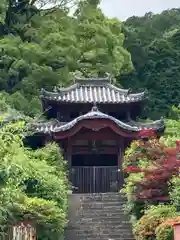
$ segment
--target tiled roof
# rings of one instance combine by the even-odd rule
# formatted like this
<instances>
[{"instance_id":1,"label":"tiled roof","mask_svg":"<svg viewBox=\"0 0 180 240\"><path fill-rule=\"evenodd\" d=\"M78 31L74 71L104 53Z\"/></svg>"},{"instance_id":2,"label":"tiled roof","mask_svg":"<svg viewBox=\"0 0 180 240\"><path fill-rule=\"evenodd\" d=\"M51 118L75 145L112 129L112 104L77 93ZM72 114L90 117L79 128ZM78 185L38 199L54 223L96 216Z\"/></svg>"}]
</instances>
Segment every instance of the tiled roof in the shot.
<instances>
[{"instance_id":1,"label":"tiled roof","mask_svg":"<svg viewBox=\"0 0 180 240\"><path fill-rule=\"evenodd\" d=\"M111 82L109 78L98 78L78 79L76 77L75 83L69 87L65 88L56 88L56 91L52 92L49 92L43 89L41 91L41 98L45 100L48 100L60 102L89 103L123 103L138 102L144 100L146 96L145 92L137 93L130 93L130 90L119 88L111 84Z\"/></svg>"},{"instance_id":2,"label":"tiled roof","mask_svg":"<svg viewBox=\"0 0 180 240\"><path fill-rule=\"evenodd\" d=\"M165 127L164 121L162 119L160 120L155 121L151 123L142 123L144 124L137 122L124 122L117 119L111 116L105 114L99 111L92 111L84 115L82 115L71 121L72 122L64 123L58 122L57 119L54 123L54 121L41 124L37 125L35 125L35 131L41 133L49 133L62 132L70 129L83 120L94 119L108 119L114 122L121 128L128 131L137 132L144 129L152 129L156 131L157 130L163 130Z\"/></svg>"}]
</instances>

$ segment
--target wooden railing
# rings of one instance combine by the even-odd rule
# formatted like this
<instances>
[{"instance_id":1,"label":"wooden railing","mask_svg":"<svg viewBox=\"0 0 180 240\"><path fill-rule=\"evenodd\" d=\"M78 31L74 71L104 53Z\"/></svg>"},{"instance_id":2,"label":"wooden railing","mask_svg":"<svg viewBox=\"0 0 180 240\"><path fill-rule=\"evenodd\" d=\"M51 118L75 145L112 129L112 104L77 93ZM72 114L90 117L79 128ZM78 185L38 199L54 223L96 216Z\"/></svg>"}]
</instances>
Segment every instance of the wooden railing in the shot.
<instances>
[{"instance_id":1,"label":"wooden railing","mask_svg":"<svg viewBox=\"0 0 180 240\"><path fill-rule=\"evenodd\" d=\"M25 224L25 222L21 222L17 224L12 226L9 232L8 236L8 240L36 240L36 231L35 227L31 224L26 222Z\"/></svg>"}]
</instances>

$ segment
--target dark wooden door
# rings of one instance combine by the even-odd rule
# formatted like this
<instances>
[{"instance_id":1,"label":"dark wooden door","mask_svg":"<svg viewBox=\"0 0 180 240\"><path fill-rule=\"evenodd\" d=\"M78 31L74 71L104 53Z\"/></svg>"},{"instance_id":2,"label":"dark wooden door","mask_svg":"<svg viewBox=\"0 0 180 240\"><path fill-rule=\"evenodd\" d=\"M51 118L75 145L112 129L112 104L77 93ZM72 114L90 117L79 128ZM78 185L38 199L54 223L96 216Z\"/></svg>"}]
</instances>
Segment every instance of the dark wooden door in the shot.
<instances>
[{"instance_id":1,"label":"dark wooden door","mask_svg":"<svg viewBox=\"0 0 180 240\"><path fill-rule=\"evenodd\" d=\"M81 167L77 166L78 167L73 167L71 173L71 182L73 187L73 191L79 193L98 193L103 192L101 193L110 192L114 192L118 191L120 187L123 183L123 177L119 171L117 166L85 166Z\"/></svg>"}]
</instances>

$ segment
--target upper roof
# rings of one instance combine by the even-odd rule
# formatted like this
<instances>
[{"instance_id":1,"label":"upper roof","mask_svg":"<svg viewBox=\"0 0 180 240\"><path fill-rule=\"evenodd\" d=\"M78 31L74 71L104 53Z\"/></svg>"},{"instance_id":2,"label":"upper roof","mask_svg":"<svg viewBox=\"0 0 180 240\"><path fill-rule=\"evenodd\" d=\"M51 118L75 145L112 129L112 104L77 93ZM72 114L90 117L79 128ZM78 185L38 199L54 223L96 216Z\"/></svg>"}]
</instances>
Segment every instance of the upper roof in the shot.
<instances>
[{"instance_id":1,"label":"upper roof","mask_svg":"<svg viewBox=\"0 0 180 240\"><path fill-rule=\"evenodd\" d=\"M109 77L105 78L79 78L75 77L75 83L69 87L65 88L56 88L53 92L49 92L43 89L41 91L41 99L65 103L95 103L93 102L100 103L123 103L138 102L143 100L146 98L146 94L144 90L144 92L136 93L130 93L130 89L125 89L119 88L111 84L111 80Z\"/></svg>"}]
</instances>

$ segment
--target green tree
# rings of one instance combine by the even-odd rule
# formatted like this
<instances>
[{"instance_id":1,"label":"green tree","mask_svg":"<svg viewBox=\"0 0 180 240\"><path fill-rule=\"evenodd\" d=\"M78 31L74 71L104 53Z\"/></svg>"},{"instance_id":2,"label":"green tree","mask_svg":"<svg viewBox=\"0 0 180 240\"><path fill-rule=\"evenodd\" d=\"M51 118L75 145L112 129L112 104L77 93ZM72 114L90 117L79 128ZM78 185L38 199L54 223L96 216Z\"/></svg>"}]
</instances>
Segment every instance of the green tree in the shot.
<instances>
[{"instance_id":1,"label":"green tree","mask_svg":"<svg viewBox=\"0 0 180 240\"><path fill-rule=\"evenodd\" d=\"M79 64L78 69L80 71L85 75L93 75L102 74L108 72L116 76L120 72L126 72L130 70L132 66L130 54L124 49L123 44L124 40L124 36L122 32L122 25L118 19L109 19L105 17L101 10L98 6L99 1L86 1L81 3L75 14L77 18L75 29L76 38L80 48L81 54L78 60Z\"/></svg>"},{"instance_id":2,"label":"green tree","mask_svg":"<svg viewBox=\"0 0 180 240\"><path fill-rule=\"evenodd\" d=\"M179 78L180 73L179 64L180 50L178 42L179 42L179 32L180 26L179 22L180 18L180 9L171 9L155 15L151 13L147 13L144 17L133 17L127 20L124 24L124 31L126 38L125 45L132 55L132 61L135 69L129 74L119 76L119 80L123 86L128 88L130 87L139 90L146 88L148 91L150 100L144 113L144 117L150 116L151 118L156 119L162 116L172 117L172 113L171 109L173 105L178 105L180 96L178 91L180 83Z\"/></svg>"},{"instance_id":3,"label":"green tree","mask_svg":"<svg viewBox=\"0 0 180 240\"><path fill-rule=\"evenodd\" d=\"M37 8L34 3L30 5L39 12L31 16L29 20L22 18L22 22L18 17L18 23L13 21L11 25L7 27L10 34L6 35L5 32L0 40L1 49L0 56L0 90L9 93L4 95L11 106L16 109L23 112L27 115L33 116L41 113L41 107L39 99L39 92L42 87L51 90L57 85L65 86L71 82L74 72L86 75L100 75L108 72L115 76L120 72L127 72L131 67L131 62L130 55L123 47L123 43L124 37L121 28L121 23L116 19L109 19L104 16L98 6L98 1L81 1L74 16L69 16L69 11L66 4L66 8L53 7L52 9L44 10ZM22 11L23 16L28 14L30 2L28 0ZM19 11L16 16L20 17ZM20 4L19 0L16 4Z\"/></svg>"}]
</instances>

